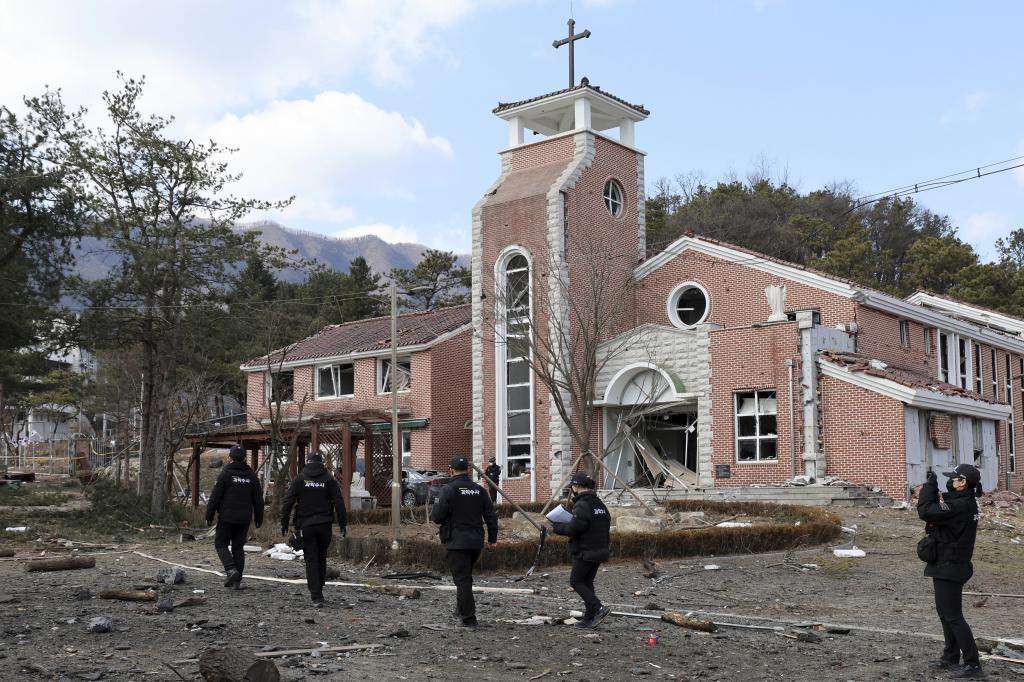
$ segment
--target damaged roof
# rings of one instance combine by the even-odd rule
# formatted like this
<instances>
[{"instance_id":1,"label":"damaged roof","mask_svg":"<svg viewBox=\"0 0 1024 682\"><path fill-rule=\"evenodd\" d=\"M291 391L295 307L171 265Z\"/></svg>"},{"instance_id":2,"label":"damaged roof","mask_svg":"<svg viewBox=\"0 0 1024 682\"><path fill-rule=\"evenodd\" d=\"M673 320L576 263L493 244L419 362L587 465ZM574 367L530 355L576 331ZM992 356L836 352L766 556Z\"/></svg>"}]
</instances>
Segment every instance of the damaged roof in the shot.
<instances>
[{"instance_id":1,"label":"damaged roof","mask_svg":"<svg viewBox=\"0 0 1024 682\"><path fill-rule=\"evenodd\" d=\"M391 347L390 315L341 324L327 326L315 334L283 348L277 349L266 355L248 360L241 365L242 369L257 369L281 363L293 364L297 361L344 357L349 355L385 351ZM399 349L427 345L448 334L469 326L471 319L471 304L464 304L429 311L403 314L397 317L397 335Z\"/></svg>"},{"instance_id":2,"label":"damaged roof","mask_svg":"<svg viewBox=\"0 0 1024 682\"><path fill-rule=\"evenodd\" d=\"M833 364L844 368L849 371L889 380L912 389L922 389L949 396L969 399L994 404L1001 404L984 397L975 392L914 371L892 366L882 361L857 353L833 350L819 351L819 357Z\"/></svg>"}]
</instances>

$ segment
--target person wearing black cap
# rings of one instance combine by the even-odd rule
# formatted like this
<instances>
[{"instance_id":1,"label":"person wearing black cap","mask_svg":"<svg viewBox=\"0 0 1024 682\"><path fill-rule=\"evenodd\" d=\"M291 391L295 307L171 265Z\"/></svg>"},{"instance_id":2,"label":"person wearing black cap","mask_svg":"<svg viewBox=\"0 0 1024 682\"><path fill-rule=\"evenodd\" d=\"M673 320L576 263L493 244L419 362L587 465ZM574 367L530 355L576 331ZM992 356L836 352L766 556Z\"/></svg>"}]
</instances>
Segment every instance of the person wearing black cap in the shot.
<instances>
[{"instance_id":1,"label":"person wearing black cap","mask_svg":"<svg viewBox=\"0 0 1024 682\"><path fill-rule=\"evenodd\" d=\"M498 491L496 486L500 486L500 479L502 471L501 466L497 464L495 457L489 457L489 466L483 471L489 481L486 486L488 490L492 503L496 503ZM489 483L493 481L494 487Z\"/></svg>"},{"instance_id":2,"label":"person wearing black cap","mask_svg":"<svg viewBox=\"0 0 1024 682\"><path fill-rule=\"evenodd\" d=\"M294 527L303 540L303 552L307 584L314 605L319 608L324 605L323 589L326 579L327 552L331 542L331 525L336 519L343 538L347 528L347 514L339 485L323 464L323 457L316 451L309 455L307 463L300 474L293 480L282 502L281 517L281 533L287 536L292 517L292 509L295 508Z\"/></svg>"},{"instance_id":3,"label":"person wearing black cap","mask_svg":"<svg viewBox=\"0 0 1024 682\"><path fill-rule=\"evenodd\" d=\"M933 578L935 605L943 629L944 647L941 657L929 665L934 669L950 669L952 678L985 678L980 665L978 649L971 630L962 613L962 587L973 575L972 559L979 517L976 498L982 495L981 476L977 468L968 464L961 464L951 471L942 473L948 478L947 491L940 496L935 473L930 469L920 492L917 507L919 517L926 522L926 532L931 541L932 550L925 550L922 559L926 560L924 575Z\"/></svg>"},{"instance_id":4,"label":"person wearing black cap","mask_svg":"<svg viewBox=\"0 0 1024 682\"><path fill-rule=\"evenodd\" d=\"M450 460L450 472L453 478L442 490L438 500L431 512L431 520L441 526L439 533L441 541L446 547L447 562L457 589L456 616L465 627L473 627L477 625L474 596L472 590L473 580L472 571L484 546L484 524L487 529L487 546L492 549L497 542L498 522L491 499L483 488L471 480L468 474L469 465L466 458L457 456Z\"/></svg>"},{"instance_id":5,"label":"person wearing black cap","mask_svg":"<svg viewBox=\"0 0 1024 682\"><path fill-rule=\"evenodd\" d=\"M212 525L215 515L217 519L214 546L226 573L225 587L240 589L245 559L244 547L250 523L254 520L257 528L263 524L264 504L263 492L258 477L245 461L245 449L237 443L229 449L230 461L218 477L207 505L206 517L207 525Z\"/></svg>"},{"instance_id":6,"label":"person wearing black cap","mask_svg":"<svg viewBox=\"0 0 1024 682\"><path fill-rule=\"evenodd\" d=\"M595 481L582 472L573 475L570 485L573 495L572 521L553 523L555 533L570 537L569 546L573 561L570 577L570 586L584 600L585 608L583 619L576 624L579 628L594 628L610 613L610 609L602 605L594 590L594 581L600 564L610 559L609 539L610 518L607 508L597 495Z\"/></svg>"}]
</instances>

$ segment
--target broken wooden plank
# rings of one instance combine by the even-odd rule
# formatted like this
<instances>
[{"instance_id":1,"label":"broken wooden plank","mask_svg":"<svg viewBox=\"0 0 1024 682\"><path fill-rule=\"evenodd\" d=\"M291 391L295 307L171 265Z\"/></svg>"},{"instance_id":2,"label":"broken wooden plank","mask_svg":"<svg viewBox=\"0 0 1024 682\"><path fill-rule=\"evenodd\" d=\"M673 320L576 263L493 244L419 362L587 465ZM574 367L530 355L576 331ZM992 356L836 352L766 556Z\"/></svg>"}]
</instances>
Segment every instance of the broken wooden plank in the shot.
<instances>
[{"instance_id":1,"label":"broken wooden plank","mask_svg":"<svg viewBox=\"0 0 1024 682\"><path fill-rule=\"evenodd\" d=\"M139 602L156 601L157 597L156 591L148 590L122 590L110 589L108 590L103 590L97 593L97 597L104 599Z\"/></svg>"},{"instance_id":2,"label":"broken wooden plank","mask_svg":"<svg viewBox=\"0 0 1024 682\"><path fill-rule=\"evenodd\" d=\"M82 569L95 567L95 559L91 557L67 557L67 558L35 560L26 564L26 572L44 572Z\"/></svg>"},{"instance_id":3,"label":"broken wooden plank","mask_svg":"<svg viewBox=\"0 0 1024 682\"><path fill-rule=\"evenodd\" d=\"M970 592L966 591L962 593L965 595L976 596L996 597L1005 598L1015 598L1024 599L1024 594L1016 594L994 593Z\"/></svg>"}]
</instances>

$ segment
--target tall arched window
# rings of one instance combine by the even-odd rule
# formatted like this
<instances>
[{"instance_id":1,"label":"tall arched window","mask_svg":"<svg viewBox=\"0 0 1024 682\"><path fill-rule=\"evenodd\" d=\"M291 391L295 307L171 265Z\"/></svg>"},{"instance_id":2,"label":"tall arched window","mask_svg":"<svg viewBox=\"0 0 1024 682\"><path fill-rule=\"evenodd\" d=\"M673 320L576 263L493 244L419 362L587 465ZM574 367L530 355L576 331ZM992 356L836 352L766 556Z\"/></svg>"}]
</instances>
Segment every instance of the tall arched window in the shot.
<instances>
[{"instance_id":1,"label":"tall arched window","mask_svg":"<svg viewBox=\"0 0 1024 682\"><path fill-rule=\"evenodd\" d=\"M529 364L531 349L530 339L532 314L531 297L531 273L530 262L522 252L512 251L498 264L497 302L499 318L497 381L496 391L498 438L499 458L504 458L506 477L513 478L531 475L533 468L533 375Z\"/></svg>"}]
</instances>

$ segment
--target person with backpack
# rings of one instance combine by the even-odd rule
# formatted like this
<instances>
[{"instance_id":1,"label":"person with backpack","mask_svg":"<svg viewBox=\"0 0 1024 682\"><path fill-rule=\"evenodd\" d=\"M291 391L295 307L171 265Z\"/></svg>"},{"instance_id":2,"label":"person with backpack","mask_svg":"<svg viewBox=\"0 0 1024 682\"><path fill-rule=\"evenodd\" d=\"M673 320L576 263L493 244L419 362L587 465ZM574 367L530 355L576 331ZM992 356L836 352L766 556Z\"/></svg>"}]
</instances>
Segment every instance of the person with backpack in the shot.
<instances>
[{"instance_id":1,"label":"person with backpack","mask_svg":"<svg viewBox=\"0 0 1024 682\"><path fill-rule=\"evenodd\" d=\"M292 520L292 511L294 507L294 525L297 535L301 537L307 585L314 606L319 609L326 603L322 591L326 581L326 565L328 549L331 543L331 525L336 519L340 529L341 537L345 537L347 529L347 516L345 506L338 483L324 465L322 454L313 451L309 456L306 464L302 471L292 482L282 502L281 517L281 533L287 537Z\"/></svg>"},{"instance_id":2,"label":"person with backpack","mask_svg":"<svg viewBox=\"0 0 1024 682\"><path fill-rule=\"evenodd\" d=\"M214 543L215 548L226 574L225 587L240 589L245 560L244 544L248 536L249 526L254 519L256 528L263 524L264 506L263 491L257 475L245 461L246 451L239 443L229 449L229 463L219 475L213 489L207 507L206 516L207 526L212 525L216 514L217 520Z\"/></svg>"},{"instance_id":3,"label":"person with backpack","mask_svg":"<svg viewBox=\"0 0 1024 682\"><path fill-rule=\"evenodd\" d=\"M979 653L972 631L963 614L962 607L963 586L973 575L972 559L979 517L976 497L982 496L981 474L977 468L969 464L960 464L951 471L943 473L948 478L947 491L940 496L935 473L929 470L919 495L917 510L920 518L926 522L926 536L918 545L919 558L926 562L924 575L933 579L935 606L943 629L944 645L941 657L930 664L931 669L948 669L953 679L984 678L985 674L980 666Z\"/></svg>"}]
</instances>

